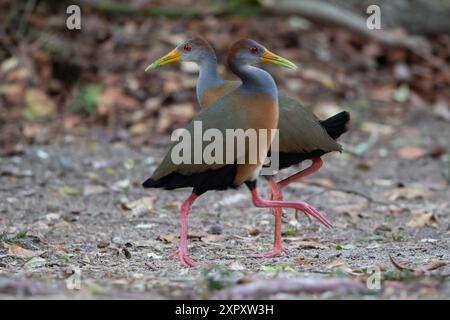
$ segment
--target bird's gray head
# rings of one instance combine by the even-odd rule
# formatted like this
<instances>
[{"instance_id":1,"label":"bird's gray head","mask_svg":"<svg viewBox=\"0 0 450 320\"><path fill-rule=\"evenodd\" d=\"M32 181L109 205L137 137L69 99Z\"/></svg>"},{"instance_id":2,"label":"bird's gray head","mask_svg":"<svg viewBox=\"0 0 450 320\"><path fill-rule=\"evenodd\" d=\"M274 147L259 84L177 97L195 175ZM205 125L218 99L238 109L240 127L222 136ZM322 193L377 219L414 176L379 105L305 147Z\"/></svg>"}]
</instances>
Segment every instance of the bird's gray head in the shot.
<instances>
[{"instance_id":1,"label":"bird's gray head","mask_svg":"<svg viewBox=\"0 0 450 320\"><path fill-rule=\"evenodd\" d=\"M297 68L295 64L290 61L271 52L262 45L255 41L250 39L243 39L234 43L229 52L228 57L228 65L251 65L256 64L262 62L267 62L277 64L287 68L293 69Z\"/></svg>"},{"instance_id":2,"label":"bird's gray head","mask_svg":"<svg viewBox=\"0 0 450 320\"><path fill-rule=\"evenodd\" d=\"M201 63L205 59L216 59L214 50L208 42L203 38L199 36L192 38L185 41L180 44L170 52L164 56L158 59L149 65L145 70L155 69L162 66L179 61L188 61L192 62Z\"/></svg>"}]
</instances>

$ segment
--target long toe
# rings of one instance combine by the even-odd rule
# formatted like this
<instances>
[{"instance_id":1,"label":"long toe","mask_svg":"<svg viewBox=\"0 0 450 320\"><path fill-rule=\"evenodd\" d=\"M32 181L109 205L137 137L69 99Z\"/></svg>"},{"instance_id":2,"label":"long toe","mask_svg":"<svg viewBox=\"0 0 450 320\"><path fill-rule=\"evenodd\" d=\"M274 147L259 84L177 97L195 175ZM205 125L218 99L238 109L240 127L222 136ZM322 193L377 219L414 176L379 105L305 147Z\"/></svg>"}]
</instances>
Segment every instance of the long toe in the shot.
<instances>
[{"instance_id":1,"label":"long toe","mask_svg":"<svg viewBox=\"0 0 450 320\"><path fill-rule=\"evenodd\" d=\"M209 265L209 264L201 262L199 262L190 258L186 255L182 254L178 254L178 256L182 265L186 266L190 266L195 267L195 266L208 267Z\"/></svg>"},{"instance_id":2,"label":"long toe","mask_svg":"<svg viewBox=\"0 0 450 320\"><path fill-rule=\"evenodd\" d=\"M309 215L313 217L323 224L325 226L328 228L332 228L332 226L331 222L315 209L313 207L306 203L302 202L299 202L300 205L297 209L307 215Z\"/></svg>"}]
</instances>

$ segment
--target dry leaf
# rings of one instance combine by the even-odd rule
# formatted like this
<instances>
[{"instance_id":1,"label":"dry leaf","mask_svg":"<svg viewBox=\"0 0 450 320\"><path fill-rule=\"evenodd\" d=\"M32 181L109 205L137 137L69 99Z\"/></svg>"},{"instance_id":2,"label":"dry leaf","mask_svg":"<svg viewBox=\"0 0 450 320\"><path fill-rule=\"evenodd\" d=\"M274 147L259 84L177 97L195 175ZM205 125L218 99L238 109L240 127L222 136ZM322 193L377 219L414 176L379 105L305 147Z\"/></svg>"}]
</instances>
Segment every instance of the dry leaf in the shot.
<instances>
[{"instance_id":1,"label":"dry leaf","mask_svg":"<svg viewBox=\"0 0 450 320\"><path fill-rule=\"evenodd\" d=\"M189 231L188 234L188 238L190 239L194 239L201 240L202 237L206 236L206 234L200 232L195 230L191 231Z\"/></svg>"},{"instance_id":2,"label":"dry leaf","mask_svg":"<svg viewBox=\"0 0 450 320\"><path fill-rule=\"evenodd\" d=\"M398 188L388 191L381 193L382 197L390 201L396 201L400 199L412 200L413 199L421 199L419 198L425 199L431 196L430 192L420 187L406 187L402 188Z\"/></svg>"},{"instance_id":3,"label":"dry leaf","mask_svg":"<svg viewBox=\"0 0 450 320\"><path fill-rule=\"evenodd\" d=\"M337 258L333 258L325 267L327 270L331 270L335 269L339 267L345 266L345 263L341 260Z\"/></svg>"},{"instance_id":4,"label":"dry leaf","mask_svg":"<svg viewBox=\"0 0 450 320\"><path fill-rule=\"evenodd\" d=\"M301 73L301 77L307 80L314 81L319 83L326 88L330 90L337 90L337 85L335 81L329 76L329 74L323 72L317 69L313 69L309 68L310 69L304 69Z\"/></svg>"},{"instance_id":5,"label":"dry leaf","mask_svg":"<svg viewBox=\"0 0 450 320\"><path fill-rule=\"evenodd\" d=\"M295 241L291 241L290 244L306 249L325 249L329 247L318 242L312 241L297 240Z\"/></svg>"},{"instance_id":6,"label":"dry leaf","mask_svg":"<svg viewBox=\"0 0 450 320\"><path fill-rule=\"evenodd\" d=\"M10 245L6 243L4 243L4 247L8 248L8 253L13 256L15 257L22 258L30 258L42 255L45 251L38 250L34 251L26 249L16 244L12 244Z\"/></svg>"},{"instance_id":7,"label":"dry leaf","mask_svg":"<svg viewBox=\"0 0 450 320\"><path fill-rule=\"evenodd\" d=\"M126 210L132 210L138 212L149 212L149 213L153 210L156 197L150 196L146 197L144 197L140 199L132 201L122 204L122 208Z\"/></svg>"},{"instance_id":8,"label":"dry leaf","mask_svg":"<svg viewBox=\"0 0 450 320\"><path fill-rule=\"evenodd\" d=\"M32 119L44 119L55 114L57 110L57 107L55 103L45 92L38 89L32 89L34 88L26 90L25 97L26 108L24 112L28 118Z\"/></svg>"},{"instance_id":9,"label":"dry leaf","mask_svg":"<svg viewBox=\"0 0 450 320\"><path fill-rule=\"evenodd\" d=\"M312 264L313 261L308 259L305 259L298 257L296 258L295 259L295 260L298 264L303 265L308 265Z\"/></svg>"},{"instance_id":10,"label":"dry leaf","mask_svg":"<svg viewBox=\"0 0 450 320\"><path fill-rule=\"evenodd\" d=\"M371 165L369 163L365 162L360 162L354 166L358 169L365 171L367 171L371 169Z\"/></svg>"},{"instance_id":11,"label":"dry leaf","mask_svg":"<svg viewBox=\"0 0 450 320\"><path fill-rule=\"evenodd\" d=\"M84 187L83 194L85 196L89 196L91 195L103 193L107 191L107 190L104 186L100 185L88 185Z\"/></svg>"},{"instance_id":12,"label":"dry leaf","mask_svg":"<svg viewBox=\"0 0 450 320\"><path fill-rule=\"evenodd\" d=\"M257 227L253 226L244 226L244 227L247 231L249 235L254 236L256 236L260 234L260 230Z\"/></svg>"},{"instance_id":13,"label":"dry leaf","mask_svg":"<svg viewBox=\"0 0 450 320\"><path fill-rule=\"evenodd\" d=\"M406 224L408 227L415 228L420 228L426 226L437 226L438 223L436 217L433 212L428 211L430 210L422 209L412 209L411 212L413 216L411 220Z\"/></svg>"},{"instance_id":14,"label":"dry leaf","mask_svg":"<svg viewBox=\"0 0 450 320\"><path fill-rule=\"evenodd\" d=\"M363 217L362 213L361 212L367 205L364 203L360 203L356 204L351 204L336 206L333 210L338 214L342 214L346 215L350 217L353 223L357 223L358 219Z\"/></svg>"},{"instance_id":15,"label":"dry leaf","mask_svg":"<svg viewBox=\"0 0 450 320\"><path fill-rule=\"evenodd\" d=\"M132 97L123 92L123 89L119 87L108 87L96 98L97 106L97 110L98 114L103 115L107 115L114 111L114 107L119 106L124 109L133 110L138 106L138 102Z\"/></svg>"},{"instance_id":16,"label":"dry leaf","mask_svg":"<svg viewBox=\"0 0 450 320\"><path fill-rule=\"evenodd\" d=\"M166 235L158 235L156 239L157 240L163 241L163 242L167 243L171 243L175 239L175 235L173 234L168 234Z\"/></svg>"},{"instance_id":17,"label":"dry leaf","mask_svg":"<svg viewBox=\"0 0 450 320\"><path fill-rule=\"evenodd\" d=\"M416 160L421 158L425 156L427 152L421 148L414 146L408 145L401 148L397 151L397 155L401 158L403 159Z\"/></svg>"},{"instance_id":18,"label":"dry leaf","mask_svg":"<svg viewBox=\"0 0 450 320\"><path fill-rule=\"evenodd\" d=\"M379 224L375 226L374 231L375 233L380 232L388 232L392 231L392 227L384 224Z\"/></svg>"},{"instance_id":19,"label":"dry leaf","mask_svg":"<svg viewBox=\"0 0 450 320\"><path fill-rule=\"evenodd\" d=\"M428 151L427 150L426 156L430 157L434 159L440 158L440 157L449 152L448 151L447 148L442 146L438 146L434 148Z\"/></svg>"}]
</instances>

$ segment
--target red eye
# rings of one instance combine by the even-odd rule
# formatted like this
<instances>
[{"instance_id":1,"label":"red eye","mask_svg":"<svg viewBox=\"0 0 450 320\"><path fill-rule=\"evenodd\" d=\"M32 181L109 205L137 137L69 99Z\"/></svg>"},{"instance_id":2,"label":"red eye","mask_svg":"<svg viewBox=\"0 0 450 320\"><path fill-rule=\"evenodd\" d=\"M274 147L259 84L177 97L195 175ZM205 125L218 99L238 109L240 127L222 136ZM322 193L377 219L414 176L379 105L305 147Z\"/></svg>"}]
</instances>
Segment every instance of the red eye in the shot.
<instances>
[{"instance_id":1,"label":"red eye","mask_svg":"<svg viewBox=\"0 0 450 320\"><path fill-rule=\"evenodd\" d=\"M249 49L252 54L255 54L259 52L259 48L257 47L250 47Z\"/></svg>"},{"instance_id":2,"label":"red eye","mask_svg":"<svg viewBox=\"0 0 450 320\"><path fill-rule=\"evenodd\" d=\"M188 52L191 51L192 48L191 47L189 44L184 44L183 49L183 50Z\"/></svg>"}]
</instances>

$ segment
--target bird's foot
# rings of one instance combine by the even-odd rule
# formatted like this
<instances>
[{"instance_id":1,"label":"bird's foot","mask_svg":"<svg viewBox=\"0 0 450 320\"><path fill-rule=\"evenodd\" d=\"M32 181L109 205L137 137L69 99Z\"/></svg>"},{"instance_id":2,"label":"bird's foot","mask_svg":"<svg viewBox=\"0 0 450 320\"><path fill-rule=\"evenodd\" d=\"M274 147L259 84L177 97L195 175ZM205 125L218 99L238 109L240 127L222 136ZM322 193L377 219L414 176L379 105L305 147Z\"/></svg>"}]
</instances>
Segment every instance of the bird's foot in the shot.
<instances>
[{"instance_id":1,"label":"bird's foot","mask_svg":"<svg viewBox=\"0 0 450 320\"><path fill-rule=\"evenodd\" d=\"M311 215L315 218L325 226L328 228L332 228L332 224L319 212L316 209L305 202L297 202L302 206L296 208L296 214L298 210L299 211L305 214L305 215L311 222Z\"/></svg>"},{"instance_id":2,"label":"bird's foot","mask_svg":"<svg viewBox=\"0 0 450 320\"><path fill-rule=\"evenodd\" d=\"M332 224L321 214L315 209L307 203L299 201L287 201L271 200L263 199L258 192L256 187L251 189L252 197L253 202L256 207L283 208L291 208L299 210L303 212L308 215L310 215L315 218L324 225L329 228L332 228Z\"/></svg>"},{"instance_id":3,"label":"bird's foot","mask_svg":"<svg viewBox=\"0 0 450 320\"><path fill-rule=\"evenodd\" d=\"M284 253L289 253L287 252L289 251L281 246L279 248L275 247L272 251L265 253L253 255L250 257L255 258L272 258L283 254Z\"/></svg>"},{"instance_id":4,"label":"bird's foot","mask_svg":"<svg viewBox=\"0 0 450 320\"><path fill-rule=\"evenodd\" d=\"M300 211L302 213L308 218L309 222L312 222L312 220L310 216L306 213L300 210L296 209L295 210L295 219L298 220L299 220L299 219L298 215Z\"/></svg>"},{"instance_id":5,"label":"bird's foot","mask_svg":"<svg viewBox=\"0 0 450 320\"><path fill-rule=\"evenodd\" d=\"M199 262L188 257L186 252L181 251L183 250L178 249L171 253L171 256L178 256L179 259L182 265L186 266L197 267L195 266L207 267L210 265L209 264L201 262Z\"/></svg>"}]
</instances>

